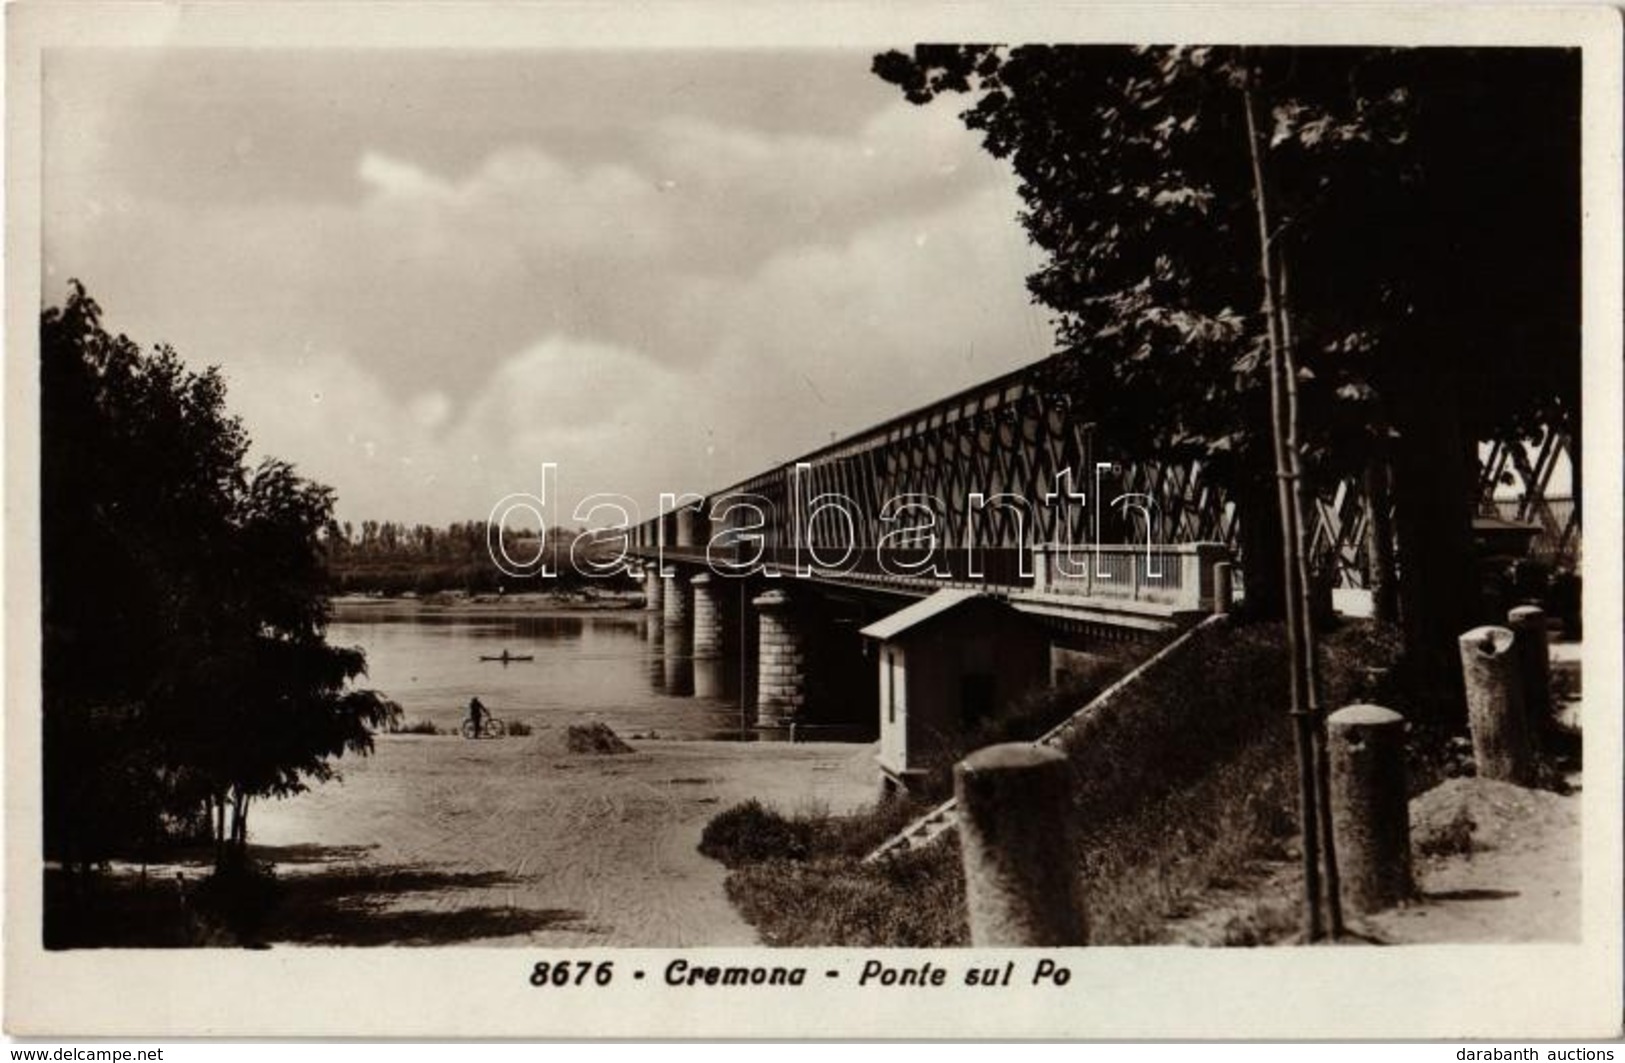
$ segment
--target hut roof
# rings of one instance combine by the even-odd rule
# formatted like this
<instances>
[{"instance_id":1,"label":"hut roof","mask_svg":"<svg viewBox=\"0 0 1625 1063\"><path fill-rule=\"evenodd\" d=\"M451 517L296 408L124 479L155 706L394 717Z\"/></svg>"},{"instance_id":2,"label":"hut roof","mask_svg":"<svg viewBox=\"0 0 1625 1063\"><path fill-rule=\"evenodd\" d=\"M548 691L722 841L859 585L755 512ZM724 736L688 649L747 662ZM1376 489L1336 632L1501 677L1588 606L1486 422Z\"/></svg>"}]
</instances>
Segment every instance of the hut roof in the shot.
<instances>
[{"instance_id":1,"label":"hut roof","mask_svg":"<svg viewBox=\"0 0 1625 1063\"><path fill-rule=\"evenodd\" d=\"M980 600L989 604L1002 605L998 599L979 591L958 589L942 589L860 630L863 636L883 641L890 640L911 629L935 620L974 601Z\"/></svg>"}]
</instances>

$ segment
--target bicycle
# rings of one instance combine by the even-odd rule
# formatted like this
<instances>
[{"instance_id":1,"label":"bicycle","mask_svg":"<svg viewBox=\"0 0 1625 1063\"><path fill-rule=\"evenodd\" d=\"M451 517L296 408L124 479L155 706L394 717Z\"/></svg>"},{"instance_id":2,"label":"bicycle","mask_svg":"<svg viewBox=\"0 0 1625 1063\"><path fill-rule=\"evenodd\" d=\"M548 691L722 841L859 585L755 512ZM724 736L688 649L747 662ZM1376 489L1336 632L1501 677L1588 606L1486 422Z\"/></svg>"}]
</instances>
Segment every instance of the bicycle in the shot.
<instances>
[{"instance_id":1,"label":"bicycle","mask_svg":"<svg viewBox=\"0 0 1625 1063\"><path fill-rule=\"evenodd\" d=\"M466 719L462 722L460 733L465 739L494 738L500 738L506 736L507 726L503 720L488 715L483 718L477 731L473 721Z\"/></svg>"}]
</instances>

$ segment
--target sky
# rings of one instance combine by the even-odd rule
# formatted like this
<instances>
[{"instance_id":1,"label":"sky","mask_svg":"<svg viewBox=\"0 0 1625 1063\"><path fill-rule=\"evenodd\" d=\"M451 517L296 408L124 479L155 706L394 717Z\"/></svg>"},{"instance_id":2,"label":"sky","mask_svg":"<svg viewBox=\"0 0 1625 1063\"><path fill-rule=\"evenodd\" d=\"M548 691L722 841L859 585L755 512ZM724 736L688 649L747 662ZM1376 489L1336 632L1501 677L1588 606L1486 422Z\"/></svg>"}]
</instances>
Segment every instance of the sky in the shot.
<instances>
[{"instance_id":1,"label":"sky","mask_svg":"<svg viewBox=\"0 0 1625 1063\"><path fill-rule=\"evenodd\" d=\"M193 366L220 365L255 448L336 489L338 518L436 523L484 518L504 495L540 490L543 463L556 463L563 510L595 491L630 495L648 513L659 492L711 491L886 418L1047 354L1050 317L1030 303L1023 280L1039 263L1019 224L1016 179L958 120L955 100L917 108L868 71L872 50L411 50L53 49L44 62L44 301L59 304L70 277L82 280L104 310L104 325L147 346L168 342Z\"/></svg>"}]
</instances>

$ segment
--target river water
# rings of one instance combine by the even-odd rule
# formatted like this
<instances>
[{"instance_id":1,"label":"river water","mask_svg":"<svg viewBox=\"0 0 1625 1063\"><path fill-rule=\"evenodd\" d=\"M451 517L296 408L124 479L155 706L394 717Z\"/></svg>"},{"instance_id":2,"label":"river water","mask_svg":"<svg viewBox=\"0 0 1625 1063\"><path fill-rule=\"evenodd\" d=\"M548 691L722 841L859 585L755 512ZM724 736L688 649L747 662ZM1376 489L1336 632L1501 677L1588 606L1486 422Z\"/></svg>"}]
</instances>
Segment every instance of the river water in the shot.
<instances>
[{"instance_id":1,"label":"river water","mask_svg":"<svg viewBox=\"0 0 1625 1063\"><path fill-rule=\"evenodd\" d=\"M631 610L534 613L460 613L427 609L406 603L340 603L327 630L330 645L361 647L367 654L368 676L356 684L378 690L402 706L406 722L427 721L453 732L467 715L468 701L475 696L499 719L529 723L534 729L598 720L624 735L638 734L672 738L738 738L741 733L736 661L696 664L684 647L666 639L659 616ZM503 654L533 656L532 661L481 661L481 657Z\"/></svg>"}]
</instances>

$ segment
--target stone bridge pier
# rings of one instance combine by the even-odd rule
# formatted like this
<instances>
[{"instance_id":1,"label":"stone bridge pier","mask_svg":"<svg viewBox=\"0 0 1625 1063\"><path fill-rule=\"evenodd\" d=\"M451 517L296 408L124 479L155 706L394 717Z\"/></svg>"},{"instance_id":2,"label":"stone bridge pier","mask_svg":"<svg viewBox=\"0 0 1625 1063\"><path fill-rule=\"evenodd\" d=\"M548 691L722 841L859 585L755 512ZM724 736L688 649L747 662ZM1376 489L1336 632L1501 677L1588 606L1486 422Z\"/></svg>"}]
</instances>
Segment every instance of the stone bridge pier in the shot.
<instances>
[{"instance_id":1,"label":"stone bridge pier","mask_svg":"<svg viewBox=\"0 0 1625 1063\"><path fill-rule=\"evenodd\" d=\"M663 656L665 679L665 692L672 696L686 697L694 695L693 644L693 591L687 575L679 571L663 577Z\"/></svg>"},{"instance_id":2,"label":"stone bridge pier","mask_svg":"<svg viewBox=\"0 0 1625 1063\"><path fill-rule=\"evenodd\" d=\"M729 611L725 596L731 588L723 581L707 572L700 572L692 577L693 652L696 659L708 659L723 656L727 648Z\"/></svg>"},{"instance_id":3,"label":"stone bridge pier","mask_svg":"<svg viewBox=\"0 0 1625 1063\"><path fill-rule=\"evenodd\" d=\"M724 699L741 695L741 611L746 601L744 583L702 571L692 577L693 615L693 654L696 697Z\"/></svg>"},{"instance_id":4,"label":"stone bridge pier","mask_svg":"<svg viewBox=\"0 0 1625 1063\"><path fill-rule=\"evenodd\" d=\"M879 717L874 663L863 655L856 618L879 607L835 599L816 586L755 576L724 575L701 564L694 549L667 556L664 576L651 563L644 569L646 632L652 689L671 697L696 697L740 704L740 718L757 741L792 741L872 738Z\"/></svg>"},{"instance_id":5,"label":"stone bridge pier","mask_svg":"<svg viewBox=\"0 0 1625 1063\"><path fill-rule=\"evenodd\" d=\"M656 614L664 613L664 581L654 563L644 566L643 577L643 585L645 597L645 611Z\"/></svg>"},{"instance_id":6,"label":"stone bridge pier","mask_svg":"<svg viewBox=\"0 0 1625 1063\"><path fill-rule=\"evenodd\" d=\"M664 627L670 632L677 632L692 639L693 588L688 575L679 570L670 575L662 577L663 588L661 594Z\"/></svg>"},{"instance_id":7,"label":"stone bridge pier","mask_svg":"<svg viewBox=\"0 0 1625 1063\"><path fill-rule=\"evenodd\" d=\"M656 614L645 617L644 635L646 640L645 657L646 676L652 690L658 693L666 693L666 675L664 629L662 618Z\"/></svg>"},{"instance_id":8,"label":"stone bridge pier","mask_svg":"<svg viewBox=\"0 0 1625 1063\"><path fill-rule=\"evenodd\" d=\"M762 740L793 740L795 728L806 706L807 659L805 621L795 599L783 589L774 588L752 601L758 617L757 732Z\"/></svg>"}]
</instances>

